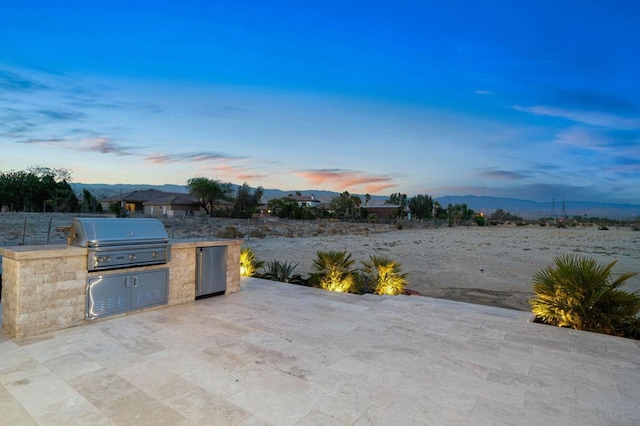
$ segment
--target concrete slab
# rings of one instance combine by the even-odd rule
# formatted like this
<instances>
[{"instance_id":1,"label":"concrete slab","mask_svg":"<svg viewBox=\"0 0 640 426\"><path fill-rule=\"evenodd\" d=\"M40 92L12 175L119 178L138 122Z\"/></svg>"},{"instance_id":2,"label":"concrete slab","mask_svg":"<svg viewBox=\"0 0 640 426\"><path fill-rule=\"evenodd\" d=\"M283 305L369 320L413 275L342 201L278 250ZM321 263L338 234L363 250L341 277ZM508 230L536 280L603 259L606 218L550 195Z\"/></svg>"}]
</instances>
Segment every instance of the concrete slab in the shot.
<instances>
[{"instance_id":1,"label":"concrete slab","mask_svg":"<svg viewBox=\"0 0 640 426\"><path fill-rule=\"evenodd\" d=\"M101 424L336 425L528 424L637 425L640 413L640 347L637 341L531 323L530 313L414 296L360 296L325 292L321 290L249 278L243 279L239 293L92 323L25 339L11 339L0 334L0 424L9 418L12 424Z\"/></svg>"}]
</instances>

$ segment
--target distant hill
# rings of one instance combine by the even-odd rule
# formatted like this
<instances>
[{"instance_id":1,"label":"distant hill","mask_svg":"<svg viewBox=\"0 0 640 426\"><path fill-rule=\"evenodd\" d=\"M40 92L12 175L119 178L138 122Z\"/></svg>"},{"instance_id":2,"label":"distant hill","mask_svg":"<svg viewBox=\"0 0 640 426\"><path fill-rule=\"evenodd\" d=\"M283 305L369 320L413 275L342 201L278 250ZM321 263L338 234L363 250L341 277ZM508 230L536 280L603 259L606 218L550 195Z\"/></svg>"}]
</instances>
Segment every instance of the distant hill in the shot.
<instances>
[{"instance_id":1,"label":"distant hill","mask_svg":"<svg viewBox=\"0 0 640 426\"><path fill-rule=\"evenodd\" d=\"M75 193L81 194L85 188L92 194L99 199L106 198L124 193L140 190L145 190L154 189L166 192L181 193L188 193L188 188L185 186L169 184L159 185L135 184L97 184L71 183L70 184Z\"/></svg>"},{"instance_id":2,"label":"distant hill","mask_svg":"<svg viewBox=\"0 0 640 426\"><path fill-rule=\"evenodd\" d=\"M640 216L640 205L634 204L603 203L584 201L555 201L555 210L553 200L545 203L528 200L483 196L464 195L466 196L445 196L434 199L445 207L449 204L459 204L466 203L468 207L477 212L489 214L498 209L527 218L552 217L560 217L564 214L568 217L578 216L599 217L607 217L613 219L628 219Z\"/></svg>"},{"instance_id":3,"label":"distant hill","mask_svg":"<svg viewBox=\"0 0 640 426\"><path fill-rule=\"evenodd\" d=\"M498 209L526 218L534 218L555 216L560 217L565 214L569 217L578 216L599 217L606 217L614 219L628 219L640 217L640 204L603 203L584 201L565 201L563 210L563 200L555 200L555 212L552 200L546 202L486 196L463 195L465 196L448 196L438 197L434 199L444 207L450 204L465 204L476 212L481 212L488 215ZM186 186L169 184L161 185L133 184L94 184L70 183L73 190L80 195L85 188L99 199L137 190L143 190L154 189L166 192L183 193L189 193ZM303 195L314 195L319 201L328 202L341 194L337 192L322 190L314 190L284 191L277 189L264 189L263 201L282 197L299 192ZM389 196L372 196L372 202L377 203L384 202ZM359 196L364 200L364 194L352 194Z\"/></svg>"}]
</instances>

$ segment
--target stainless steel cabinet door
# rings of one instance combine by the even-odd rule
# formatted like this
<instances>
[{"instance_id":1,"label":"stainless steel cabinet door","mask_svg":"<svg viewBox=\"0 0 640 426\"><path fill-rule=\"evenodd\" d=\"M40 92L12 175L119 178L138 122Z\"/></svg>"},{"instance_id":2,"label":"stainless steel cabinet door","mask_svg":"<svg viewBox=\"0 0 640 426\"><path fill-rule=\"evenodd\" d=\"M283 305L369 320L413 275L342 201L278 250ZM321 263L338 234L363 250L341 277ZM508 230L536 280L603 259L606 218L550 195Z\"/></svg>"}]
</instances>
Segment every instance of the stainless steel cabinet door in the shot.
<instances>
[{"instance_id":1,"label":"stainless steel cabinet door","mask_svg":"<svg viewBox=\"0 0 640 426\"><path fill-rule=\"evenodd\" d=\"M124 312L130 309L131 305L131 288L132 282L130 274L119 274L115 275L103 276L89 278L86 291L87 303L86 319L91 319L102 316Z\"/></svg>"},{"instance_id":2,"label":"stainless steel cabinet door","mask_svg":"<svg viewBox=\"0 0 640 426\"><path fill-rule=\"evenodd\" d=\"M168 269L161 269L159 270L147 271L138 273L132 275L132 308L138 308L167 303L168 281Z\"/></svg>"},{"instance_id":3,"label":"stainless steel cabinet door","mask_svg":"<svg viewBox=\"0 0 640 426\"><path fill-rule=\"evenodd\" d=\"M223 294L226 290L226 258L227 248L223 246L214 246L212 247L203 247L197 248L197 262L196 269L197 273L196 280L196 298L204 297L210 295Z\"/></svg>"},{"instance_id":4,"label":"stainless steel cabinet door","mask_svg":"<svg viewBox=\"0 0 640 426\"><path fill-rule=\"evenodd\" d=\"M85 318L90 319L124 312L135 309L168 303L168 268L132 273L131 272L93 277L88 279L86 289L86 309Z\"/></svg>"}]
</instances>

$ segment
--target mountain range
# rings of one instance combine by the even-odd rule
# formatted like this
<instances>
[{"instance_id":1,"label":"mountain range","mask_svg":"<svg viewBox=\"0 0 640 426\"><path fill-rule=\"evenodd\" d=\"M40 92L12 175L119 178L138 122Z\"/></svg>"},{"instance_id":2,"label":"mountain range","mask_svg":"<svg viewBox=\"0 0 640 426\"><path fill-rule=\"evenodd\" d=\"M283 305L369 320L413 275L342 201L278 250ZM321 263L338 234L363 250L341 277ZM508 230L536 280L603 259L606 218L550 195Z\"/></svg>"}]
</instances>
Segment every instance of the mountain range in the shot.
<instances>
[{"instance_id":1,"label":"mountain range","mask_svg":"<svg viewBox=\"0 0 640 426\"><path fill-rule=\"evenodd\" d=\"M445 207L450 204L465 204L476 212L481 212L488 215L498 209L526 218L578 216L597 217L607 217L613 219L631 219L640 217L640 204L603 203L599 202L581 201L550 200L546 202L499 197L466 195L462 196L439 196L433 199ZM182 185L112 184L93 184L71 183L71 186L76 193L81 193L85 188L99 199L138 190L154 189L166 192L181 193L188 193L188 188ZM298 192L303 195L313 195L320 201L328 202L341 193L324 190L314 190L284 191L277 189L264 189L263 201L286 196ZM385 196L372 196L370 203L382 204L389 197ZM352 194L360 196L364 200L364 194Z\"/></svg>"}]
</instances>

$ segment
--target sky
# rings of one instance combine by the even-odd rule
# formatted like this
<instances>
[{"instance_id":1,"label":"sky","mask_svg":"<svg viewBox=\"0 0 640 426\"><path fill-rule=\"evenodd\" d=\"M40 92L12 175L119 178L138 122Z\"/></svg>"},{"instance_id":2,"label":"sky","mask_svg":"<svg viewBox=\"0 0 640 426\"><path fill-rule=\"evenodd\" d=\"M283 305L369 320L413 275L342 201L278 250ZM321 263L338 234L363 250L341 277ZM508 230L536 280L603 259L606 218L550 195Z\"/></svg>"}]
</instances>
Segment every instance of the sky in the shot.
<instances>
[{"instance_id":1,"label":"sky","mask_svg":"<svg viewBox=\"0 0 640 426\"><path fill-rule=\"evenodd\" d=\"M33 166L68 169L76 183L185 184L194 176L287 191L313 189L376 195L483 195L540 201L579 200L640 204L640 2L616 0L352 1L347 0L263 1L118 1L0 1L0 172L25 170Z\"/></svg>"}]
</instances>

